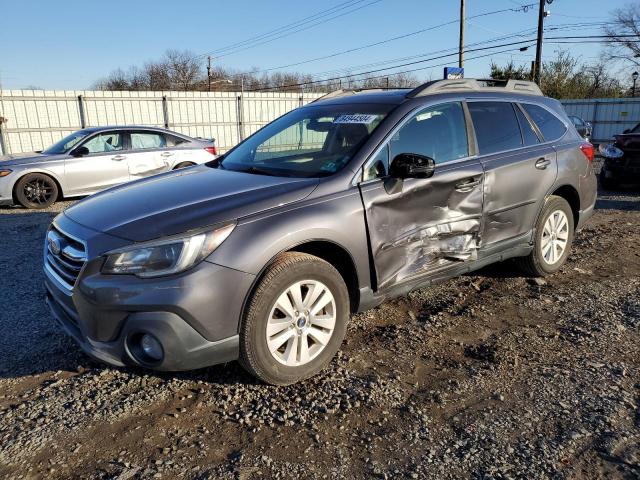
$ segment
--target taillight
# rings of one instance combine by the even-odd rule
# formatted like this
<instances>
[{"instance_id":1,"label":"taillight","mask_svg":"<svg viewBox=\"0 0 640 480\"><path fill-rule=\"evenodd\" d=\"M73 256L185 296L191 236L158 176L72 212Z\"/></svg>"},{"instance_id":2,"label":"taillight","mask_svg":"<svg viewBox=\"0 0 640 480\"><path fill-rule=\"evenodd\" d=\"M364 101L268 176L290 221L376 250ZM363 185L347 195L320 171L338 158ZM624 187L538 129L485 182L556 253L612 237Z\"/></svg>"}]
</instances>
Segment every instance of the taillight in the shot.
<instances>
[{"instance_id":1,"label":"taillight","mask_svg":"<svg viewBox=\"0 0 640 480\"><path fill-rule=\"evenodd\" d=\"M590 163L593 162L594 158L594 152L595 154L594 146L590 143L588 142L584 142L580 147L580 148L582 152Z\"/></svg>"},{"instance_id":2,"label":"taillight","mask_svg":"<svg viewBox=\"0 0 640 480\"><path fill-rule=\"evenodd\" d=\"M217 151L215 146L211 146L213 147L206 147L205 150L209 153L213 155L217 155Z\"/></svg>"}]
</instances>

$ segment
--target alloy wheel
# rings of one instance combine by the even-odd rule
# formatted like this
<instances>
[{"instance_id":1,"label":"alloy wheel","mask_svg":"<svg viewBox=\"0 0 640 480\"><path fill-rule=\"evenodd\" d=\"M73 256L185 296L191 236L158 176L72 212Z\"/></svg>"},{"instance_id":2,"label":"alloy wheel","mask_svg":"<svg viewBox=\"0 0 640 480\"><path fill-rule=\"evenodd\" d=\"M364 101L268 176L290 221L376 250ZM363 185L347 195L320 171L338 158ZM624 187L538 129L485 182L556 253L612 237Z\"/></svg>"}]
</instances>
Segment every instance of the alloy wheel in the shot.
<instances>
[{"instance_id":1,"label":"alloy wheel","mask_svg":"<svg viewBox=\"0 0 640 480\"><path fill-rule=\"evenodd\" d=\"M50 202L54 193L55 186L45 179L37 178L25 183L23 190L26 200L35 205L44 205Z\"/></svg>"},{"instance_id":2,"label":"alloy wheel","mask_svg":"<svg viewBox=\"0 0 640 480\"><path fill-rule=\"evenodd\" d=\"M304 280L295 283L286 288L277 299L271 309L266 329L266 339L268 348L272 356L280 363L292 367L301 366L307 364L320 354L328 344L332 336L336 322L336 304L333 294L326 285L316 280Z\"/></svg>"},{"instance_id":3,"label":"alloy wheel","mask_svg":"<svg viewBox=\"0 0 640 480\"><path fill-rule=\"evenodd\" d=\"M550 214L545 223L543 229L541 243L541 249L544 260L548 265L552 265L558 262L562 257L567 247L569 235L569 223L565 212L561 210L555 210Z\"/></svg>"}]
</instances>

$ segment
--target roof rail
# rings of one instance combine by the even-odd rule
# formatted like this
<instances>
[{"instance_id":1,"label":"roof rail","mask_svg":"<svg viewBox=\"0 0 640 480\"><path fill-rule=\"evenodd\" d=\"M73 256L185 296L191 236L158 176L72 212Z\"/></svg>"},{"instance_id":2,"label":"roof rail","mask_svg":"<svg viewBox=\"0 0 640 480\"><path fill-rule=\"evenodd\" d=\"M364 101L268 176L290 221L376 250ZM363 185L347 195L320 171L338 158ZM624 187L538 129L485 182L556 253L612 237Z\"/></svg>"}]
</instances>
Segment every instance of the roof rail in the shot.
<instances>
[{"instance_id":1,"label":"roof rail","mask_svg":"<svg viewBox=\"0 0 640 480\"><path fill-rule=\"evenodd\" d=\"M328 99L341 97L349 95L354 95L363 92L390 91L388 90L402 90L403 88L398 87L390 88L378 87L373 88L349 89L340 89L326 94L312 101L311 103L322 100L328 100Z\"/></svg>"},{"instance_id":2,"label":"roof rail","mask_svg":"<svg viewBox=\"0 0 640 480\"><path fill-rule=\"evenodd\" d=\"M535 82L511 79L507 80L485 79L454 79L452 80L439 80L426 83L412 90L407 94L407 98L419 97L439 93L466 91L489 92L495 92L499 90L506 92L535 95L542 96L543 94L539 87Z\"/></svg>"}]
</instances>

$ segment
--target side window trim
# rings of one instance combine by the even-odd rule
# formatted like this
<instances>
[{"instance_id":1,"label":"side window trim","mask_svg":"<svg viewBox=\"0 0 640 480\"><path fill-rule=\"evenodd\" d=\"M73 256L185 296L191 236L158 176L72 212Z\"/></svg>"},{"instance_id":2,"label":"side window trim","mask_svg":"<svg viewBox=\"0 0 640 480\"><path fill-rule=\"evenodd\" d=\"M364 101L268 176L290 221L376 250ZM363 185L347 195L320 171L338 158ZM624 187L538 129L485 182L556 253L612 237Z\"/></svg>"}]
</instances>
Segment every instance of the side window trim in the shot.
<instances>
[{"instance_id":1,"label":"side window trim","mask_svg":"<svg viewBox=\"0 0 640 480\"><path fill-rule=\"evenodd\" d=\"M536 134L539 139L541 145L547 142L546 141L542 133L537 125L532 119L526 110L524 109L520 103L516 103L515 106L525 117Z\"/></svg>"},{"instance_id":2,"label":"side window trim","mask_svg":"<svg viewBox=\"0 0 640 480\"><path fill-rule=\"evenodd\" d=\"M466 127L467 138L468 156L446 162L442 165L450 165L466 161L477 156L477 145L475 135L466 104L465 98L456 98L449 101L425 104L420 105L410 111L401 119L397 123L393 128L389 130L385 137L369 156L357 172L352 181L352 185L356 185L360 183L367 183L379 180L383 177L377 177L365 180L364 175L383 148L387 148L389 164L392 162L391 153L389 146L390 141L397 131L402 128L417 115L422 111L442 105L453 103L460 103L462 108ZM469 132L470 128L473 134L471 137Z\"/></svg>"}]
</instances>

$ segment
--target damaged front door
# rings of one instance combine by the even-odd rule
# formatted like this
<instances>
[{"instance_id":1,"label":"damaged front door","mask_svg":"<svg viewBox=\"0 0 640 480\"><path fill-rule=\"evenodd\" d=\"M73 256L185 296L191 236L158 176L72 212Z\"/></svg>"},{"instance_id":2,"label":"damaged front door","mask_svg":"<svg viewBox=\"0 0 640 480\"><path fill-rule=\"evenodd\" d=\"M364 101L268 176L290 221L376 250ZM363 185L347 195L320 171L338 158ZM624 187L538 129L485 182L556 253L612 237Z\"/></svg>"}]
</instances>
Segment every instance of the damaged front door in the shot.
<instances>
[{"instance_id":1,"label":"damaged front door","mask_svg":"<svg viewBox=\"0 0 640 480\"><path fill-rule=\"evenodd\" d=\"M482 184L484 177L483 168L475 158L470 158L468 124L463 103L454 102L428 107L413 115L395 131L390 139L365 166L360 188L366 215L378 289L385 290L401 283L412 281L463 262L475 261L480 240L483 196ZM417 178L397 179L391 177L389 165L400 154L416 154L435 160L435 170L431 178Z\"/></svg>"}]
</instances>

